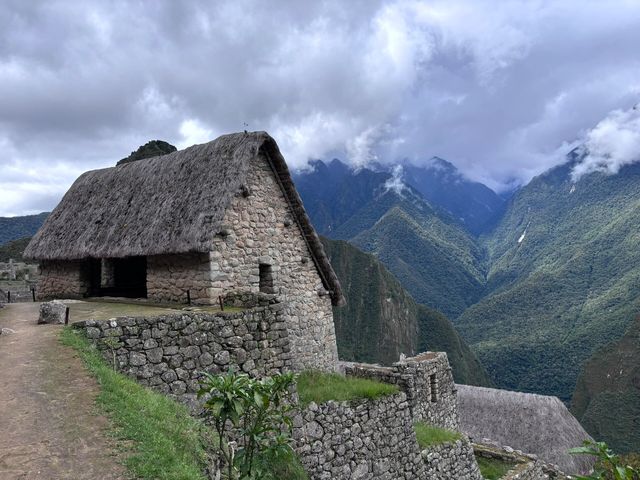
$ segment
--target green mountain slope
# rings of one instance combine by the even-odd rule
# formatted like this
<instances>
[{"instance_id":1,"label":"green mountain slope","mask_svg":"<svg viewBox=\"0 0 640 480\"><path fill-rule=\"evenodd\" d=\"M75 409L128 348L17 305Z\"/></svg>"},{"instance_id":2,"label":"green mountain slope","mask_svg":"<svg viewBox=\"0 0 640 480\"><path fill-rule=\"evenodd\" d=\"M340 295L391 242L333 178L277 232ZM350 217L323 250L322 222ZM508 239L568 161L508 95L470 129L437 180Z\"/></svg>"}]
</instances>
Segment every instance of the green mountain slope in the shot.
<instances>
[{"instance_id":1,"label":"green mountain slope","mask_svg":"<svg viewBox=\"0 0 640 480\"><path fill-rule=\"evenodd\" d=\"M465 312L457 321L457 326L479 355L492 376L501 387L555 395L566 401L570 400L581 365L599 347L622 336L630 321L640 309L640 251L637 247L640 236L637 227L640 223L640 167L628 167L616 175L590 174L574 185L569 176L571 163L552 170L536 178L514 196L505 216L492 234L485 239L491 265L484 298Z\"/></svg>"},{"instance_id":2,"label":"green mountain slope","mask_svg":"<svg viewBox=\"0 0 640 480\"><path fill-rule=\"evenodd\" d=\"M355 217L335 232L342 235L347 228L351 228L349 240L355 245L379 258L418 302L441 311L447 316L456 317L480 298L484 285L482 251L468 234L456 224L436 212L427 203L405 191L400 195L390 191L366 205Z\"/></svg>"},{"instance_id":3,"label":"green mountain slope","mask_svg":"<svg viewBox=\"0 0 640 480\"><path fill-rule=\"evenodd\" d=\"M614 450L621 453L640 452L640 318L637 318L622 339L598 350L595 355L586 362L578 380L572 403L572 411L589 433L596 438L606 441Z\"/></svg>"},{"instance_id":4,"label":"green mountain slope","mask_svg":"<svg viewBox=\"0 0 640 480\"><path fill-rule=\"evenodd\" d=\"M456 382L486 386L490 383L485 371L474 354L457 333L449 320L439 312L417 304L396 279L374 256L362 252L347 242L323 239L323 243L342 285L348 305L334 309L334 315L340 359L388 364L398 360L400 353L410 355L427 350L446 351L452 366Z\"/></svg>"},{"instance_id":5,"label":"green mountain slope","mask_svg":"<svg viewBox=\"0 0 640 480\"><path fill-rule=\"evenodd\" d=\"M31 238L32 237L28 237L12 241L0 246L0 262L8 262L11 258L15 261L19 262L23 261L22 255Z\"/></svg>"},{"instance_id":6,"label":"green mountain slope","mask_svg":"<svg viewBox=\"0 0 640 480\"><path fill-rule=\"evenodd\" d=\"M49 214L49 212L44 212L36 215L32 215L16 217L0 217L0 246L10 241L33 236L40 227Z\"/></svg>"}]
</instances>

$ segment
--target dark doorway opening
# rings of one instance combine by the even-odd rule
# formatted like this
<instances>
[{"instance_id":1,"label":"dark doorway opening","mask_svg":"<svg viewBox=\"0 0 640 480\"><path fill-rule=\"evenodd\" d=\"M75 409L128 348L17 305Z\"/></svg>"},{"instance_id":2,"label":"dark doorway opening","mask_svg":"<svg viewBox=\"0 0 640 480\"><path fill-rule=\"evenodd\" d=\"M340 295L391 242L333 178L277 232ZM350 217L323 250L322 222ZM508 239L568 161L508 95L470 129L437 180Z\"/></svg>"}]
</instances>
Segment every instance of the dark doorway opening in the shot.
<instances>
[{"instance_id":1,"label":"dark doorway opening","mask_svg":"<svg viewBox=\"0 0 640 480\"><path fill-rule=\"evenodd\" d=\"M92 275L92 296L107 296L133 298L147 298L147 259L143 256L134 256L136 257L114 258L104 259L94 262L94 271L98 271Z\"/></svg>"}]
</instances>

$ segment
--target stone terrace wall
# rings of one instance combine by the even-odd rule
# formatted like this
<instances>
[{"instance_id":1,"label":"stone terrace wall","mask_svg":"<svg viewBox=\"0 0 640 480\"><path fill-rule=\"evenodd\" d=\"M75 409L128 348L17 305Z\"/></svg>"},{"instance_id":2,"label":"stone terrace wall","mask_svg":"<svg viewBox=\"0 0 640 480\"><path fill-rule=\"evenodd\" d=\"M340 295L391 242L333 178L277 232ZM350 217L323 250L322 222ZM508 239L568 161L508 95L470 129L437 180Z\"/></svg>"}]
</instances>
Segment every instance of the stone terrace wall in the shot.
<instances>
[{"instance_id":1,"label":"stone terrace wall","mask_svg":"<svg viewBox=\"0 0 640 480\"><path fill-rule=\"evenodd\" d=\"M311 404L295 422L294 435L296 442L296 449L305 468L312 480L348 480L367 479L390 480L428 478L423 476L425 469L416 440L408 402L404 393L400 393L373 401L349 402L328 402L321 405Z\"/></svg>"},{"instance_id":2,"label":"stone terrace wall","mask_svg":"<svg viewBox=\"0 0 640 480\"><path fill-rule=\"evenodd\" d=\"M72 324L76 328L83 329L88 338L105 349L105 358L111 361L111 353L103 340L109 338L117 339L121 345L116 351L117 368L142 384L173 395L189 400L198 389L199 372L206 371L214 374L224 372L232 365L254 376L266 376L291 368L292 360L287 330L281 318L282 303L271 303L236 313L209 313L185 311L181 313L149 317L123 317L106 321L91 320Z\"/></svg>"},{"instance_id":3,"label":"stone terrace wall","mask_svg":"<svg viewBox=\"0 0 640 480\"><path fill-rule=\"evenodd\" d=\"M572 477L568 477L555 466L546 464L533 455L526 454L508 447L498 447L486 444L473 444L473 448L476 456L494 459L513 464L513 468L503 476L501 480L567 480Z\"/></svg>"},{"instance_id":4,"label":"stone terrace wall","mask_svg":"<svg viewBox=\"0 0 640 480\"><path fill-rule=\"evenodd\" d=\"M343 363L344 368L347 375L374 379L397 385L406 393L413 416L416 421L420 420L432 425L453 430L459 430L459 419L457 409L456 389L446 353L442 352L427 352L394 364L390 367L382 367L374 365L351 363Z\"/></svg>"},{"instance_id":5,"label":"stone terrace wall","mask_svg":"<svg viewBox=\"0 0 640 480\"><path fill-rule=\"evenodd\" d=\"M446 443L439 445L435 445L423 450L422 456L426 466L425 472L426 474L425 478L436 480L449 480L453 479L462 480L484 480L476 463L473 447L467 438L451 443Z\"/></svg>"},{"instance_id":6,"label":"stone terrace wall","mask_svg":"<svg viewBox=\"0 0 640 480\"><path fill-rule=\"evenodd\" d=\"M399 480L421 480L425 479L442 480L482 480L470 442L466 439L451 443L443 443L420 452L414 430L414 419L405 392L371 401L329 402L320 405L312 404L295 420L294 437L301 461L312 480L350 480L354 479Z\"/></svg>"},{"instance_id":7,"label":"stone terrace wall","mask_svg":"<svg viewBox=\"0 0 640 480\"><path fill-rule=\"evenodd\" d=\"M86 296L90 287L89 277L86 270L87 266L81 261L55 261L47 260L40 263L40 275L37 288L37 298L40 300L46 300L56 298L82 298Z\"/></svg>"}]
</instances>

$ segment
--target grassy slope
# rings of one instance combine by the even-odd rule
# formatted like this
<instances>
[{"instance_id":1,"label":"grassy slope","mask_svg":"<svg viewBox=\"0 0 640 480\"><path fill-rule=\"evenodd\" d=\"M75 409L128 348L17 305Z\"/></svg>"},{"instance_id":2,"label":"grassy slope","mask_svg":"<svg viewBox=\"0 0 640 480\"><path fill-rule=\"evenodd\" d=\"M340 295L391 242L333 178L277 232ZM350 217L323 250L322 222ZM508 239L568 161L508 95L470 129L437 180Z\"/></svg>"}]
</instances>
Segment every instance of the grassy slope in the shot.
<instances>
[{"instance_id":1,"label":"grassy slope","mask_svg":"<svg viewBox=\"0 0 640 480\"><path fill-rule=\"evenodd\" d=\"M640 452L640 317L631 326L622 339L600 349L586 362L578 380L572 403L572 411L591 435L606 442L616 451L621 453Z\"/></svg>"},{"instance_id":2,"label":"grassy slope","mask_svg":"<svg viewBox=\"0 0 640 480\"><path fill-rule=\"evenodd\" d=\"M625 168L619 175L593 174L579 181L572 192L568 166L562 166L535 179L515 196L502 222L486 241L491 261L486 297L465 312L456 323L499 385L506 388L556 395L566 401L570 399L582 363L599 347L620 337L640 308L640 298L637 294L640 286L640 251L637 247L640 236L636 230L640 220L640 168ZM517 242L526 228L526 235L522 242Z\"/></svg>"},{"instance_id":3,"label":"grassy slope","mask_svg":"<svg viewBox=\"0 0 640 480\"><path fill-rule=\"evenodd\" d=\"M439 312L417 304L396 279L373 255L364 253L347 242L323 239L325 248L343 288L347 301L347 306L333 309L339 353L343 360L373 362L387 364L397 361L401 352L409 355L428 350L447 352L456 382L479 385L490 385L485 371L475 355L460 337L449 320Z\"/></svg>"},{"instance_id":4,"label":"grassy slope","mask_svg":"<svg viewBox=\"0 0 640 480\"><path fill-rule=\"evenodd\" d=\"M359 399L376 399L387 395L391 395L400 392L397 386L363 378L347 377L337 374L324 373L315 371L304 371L298 378L298 392L301 405L307 405L312 402L319 404L330 400L339 401L347 401Z\"/></svg>"},{"instance_id":5,"label":"grassy slope","mask_svg":"<svg viewBox=\"0 0 640 480\"><path fill-rule=\"evenodd\" d=\"M445 429L429 425L423 422L417 422L414 427L418 444L423 449L433 445L438 445L444 443L451 443L461 439L462 437L460 433L455 431Z\"/></svg>"},{"instance_id":6,"label":"grassy slope","mask_svg":"<svg viewBox=\"0 0 640 480\"><path fill-rule=\"evenodd\" d=\"M192 416L185 407L166 396L155 392L114 371L103 359L100 354L85 338L70 328L64 328L61 339L64 344L77 350L90 372L97 380L100 386L97 402L101 409L113 423L116 437L125 443L128 455L123 462L136 478L159 480L203 480L207 478L204 473L208 460L207 448L214 440L213 432ZM296 457L291 455L277 459L267 458L261 459L272 471L275 477L291 480L309 480Z\"/></svg>"}]
</instances>

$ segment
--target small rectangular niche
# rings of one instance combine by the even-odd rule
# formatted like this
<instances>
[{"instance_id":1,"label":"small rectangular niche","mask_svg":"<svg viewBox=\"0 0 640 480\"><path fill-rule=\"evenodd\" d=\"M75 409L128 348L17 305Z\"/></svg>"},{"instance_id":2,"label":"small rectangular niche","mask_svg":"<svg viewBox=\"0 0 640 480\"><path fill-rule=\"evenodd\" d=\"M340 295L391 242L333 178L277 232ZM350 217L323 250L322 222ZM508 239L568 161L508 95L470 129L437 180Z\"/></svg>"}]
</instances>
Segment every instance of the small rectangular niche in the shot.
<instances>
[{"instance_id":1,"label":"small rectangular niche","mask_svg":"<svg viewBox=\"0 0 640 480\"><path fill-rule=\"evenodd\" d=\"M259 264L259 291L262 293L273 294L275 293L274 282L273 270L271 264Z\"/></svg>"},{"instance_id":2,"label":"small rectangular niche","mask_svg":"<svg viewBox=\"0 0 640 480\"><path fill-rule=\"evenodd\" d=\"M430 396L431 402L437 402L438 400L438 385L437 378L436 374L429 375L430 392Z\"/></svg>"}]
</instances>

